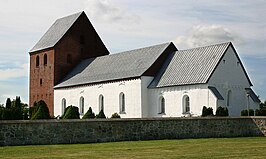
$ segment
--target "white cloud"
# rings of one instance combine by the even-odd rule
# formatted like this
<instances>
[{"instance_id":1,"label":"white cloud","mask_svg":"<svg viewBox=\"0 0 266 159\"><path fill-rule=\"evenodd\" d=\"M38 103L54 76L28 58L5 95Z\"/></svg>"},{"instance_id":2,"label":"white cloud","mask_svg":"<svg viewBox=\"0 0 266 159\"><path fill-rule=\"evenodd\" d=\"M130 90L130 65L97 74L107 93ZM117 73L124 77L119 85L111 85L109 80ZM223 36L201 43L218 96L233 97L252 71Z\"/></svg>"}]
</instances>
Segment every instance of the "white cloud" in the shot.
<instances>
[{"instance_id":1,"label":"white cloud","mask_svg":"<svg viewBox=\"0 0 266 159\"><path fill-rule=\"evenodd\" d=\"M8 80L16 78L24 77L28 77L28 64L24 64L22 65L20 66L22 67L10 68L4 68L0 69L0 81L3 80Z\"/></svg>"},{"instance_id":2,"label":"white cloud","mask_svg":"<svg viewBox=\"0 0 266 159\"><path fill-rule=\"evenodd\" d=\"M175 39L175 42L179 48L190 48L202 46L209 45L217 43L230 41L238 44L241 43L243 43L243 41L241 37L235 33L234 33L229 29L221 25L197 25L192 28L191 31L188 32L187 36L180 36Z\"/></svg>"},{"instance_id":3,"label":"white cloud","mask_svg":"<svg viewBox=\"0 0 266 159\"><path fill-rule=\"evenodd\" d=\"M126 10L125 6L122 6L118 4L115 4L112 0L112 2L108 0L100 0L102 1L96 0L89 0L84 4L87 6L86 9L87 12L90 18L91 18L98 21L104 21L105 23L109 22L110 23L116 24L118 23L122 24L123 23L127 25L136 24L140 19L140 17L136 15L130 13Z\"/></svg>"}]
</instances>

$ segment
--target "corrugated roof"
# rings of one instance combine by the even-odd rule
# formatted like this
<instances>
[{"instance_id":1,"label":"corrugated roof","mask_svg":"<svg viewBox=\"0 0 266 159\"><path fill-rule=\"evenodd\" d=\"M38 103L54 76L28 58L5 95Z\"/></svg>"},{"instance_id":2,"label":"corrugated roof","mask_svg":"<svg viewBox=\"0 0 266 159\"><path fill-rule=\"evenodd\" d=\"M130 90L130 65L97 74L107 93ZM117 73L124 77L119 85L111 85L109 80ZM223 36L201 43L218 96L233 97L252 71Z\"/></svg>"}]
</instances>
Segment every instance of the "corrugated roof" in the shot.
<instances>
[{"instance_id":1,"label":"corrugated roof","mask_svg":"<svg viewBox=\"0 0 266 159\"><path fill-rule=\"evenodd\" d=\"M52 47L56 46L55 45L64 35L74 23L83 12L78 12L80 13L73 14L69 16L64 17L56 20L54 23L47 31L42 37L30 51L30 53L33 52Z\"/></svg>"},{"instance_id":2,"label":"corrugated roof","mask_svg":"<svg viewBox=\"0 0 266 159\"><path fill-rule=\"evenodd\" d=\"M173 57L169 56L171 59L170 63L163 66L156 77L154 79L149 86L149 88L164 87L178 85L184 85L193 84L206 83L223 55L228 47L231 43L229 42L225 43L208 46L191 49L178 51L174 53Z\"/></svg>"},{"instance_id":3,"label":"corrugated roof","mask_svg":"<svg viewBox=\"0 0 266 159\"><path fill-rule=\"evenodd\" d=\"M216 88L217 87L209 86L208 87L213 93L216 97L216 98L220 100L224 100L224 99L220 93Z\"/></svg>"},{"instance_id":4,"label":"corrugated roof","mask_svg":"<svg viewBox=\"0 0 266 159\"><path fill-rule=\"evenodd\" d=\"M136 77L140 77L146 70L152 66L152 65L164 51L171 43L163 43L165 44L156 45L148 47L138 49L124 52L115 54L92 58L85 60L78 64L66 77L64 80L53 88L67 87L71 86L87 84L113 80L129 78Z\"/></svg>"}]
</instances>

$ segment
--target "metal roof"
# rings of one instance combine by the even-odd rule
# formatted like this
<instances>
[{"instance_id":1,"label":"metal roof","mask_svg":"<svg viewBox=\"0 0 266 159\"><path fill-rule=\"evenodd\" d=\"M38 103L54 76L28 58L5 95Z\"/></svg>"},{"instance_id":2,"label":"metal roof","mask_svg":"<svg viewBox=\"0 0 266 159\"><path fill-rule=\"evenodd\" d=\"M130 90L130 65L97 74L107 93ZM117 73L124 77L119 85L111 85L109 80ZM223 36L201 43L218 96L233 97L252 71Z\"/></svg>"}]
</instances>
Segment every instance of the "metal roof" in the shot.
<instances>
[{"instance_id":1,"label":"metal roof","mask_svg":"<svg viewBox=\"0 0 266 159\"><path fill-rule=\"evenodd\" d=\"M166 43L138 49L110 55L102 56L85 60L80 63L57 85L54 88L66 87L94 83L108 81L123 79L136 77L140 77L146 70L152 66L152 65L159 57L164 51L171 43L171 42Z\"/></svg>"},{"instance_id":2,"label":"metal roof","mask_svg":"<svg viewBox=\"0 0 266 159\"><path fill-rule=\"evenodd\" d=\"M216 98L220 100L224 100L224 99L220 93L216 88L217 87L209 86L208 87L216 97Z\"/></svg>"},{"instance_id":3,"label":"metal roof","mask_svg":"<svg viewBox=\"0 0 266 159\"><path fill-rule=\"evenodd\" d=\"M172 57L171 56L167 57L170 58L169 62L163 66L159 72L149 86L149 88L168 87L166 86L184 85L193 84L206 83L215 69L226 50L231 43L227 42L228 43L224 43L208 46L195 48L186 50L176 51Z\"/></svg>"},{"instance_id":4,"label":"metal roof","mask_svg":"<svg viewBox=\"0 0 266 159\"><path fill-rule=\"evenodd\" d=\"M78 18L83 12L78 12L80 13L73 14L69 16L64 17L56 20L54 23L47 31L42 37L35 45L30 51L30 53L33 52L45 49L52 47L54 47L56 44L64 35L70 28Z\"/></svg>"}]
</instances>

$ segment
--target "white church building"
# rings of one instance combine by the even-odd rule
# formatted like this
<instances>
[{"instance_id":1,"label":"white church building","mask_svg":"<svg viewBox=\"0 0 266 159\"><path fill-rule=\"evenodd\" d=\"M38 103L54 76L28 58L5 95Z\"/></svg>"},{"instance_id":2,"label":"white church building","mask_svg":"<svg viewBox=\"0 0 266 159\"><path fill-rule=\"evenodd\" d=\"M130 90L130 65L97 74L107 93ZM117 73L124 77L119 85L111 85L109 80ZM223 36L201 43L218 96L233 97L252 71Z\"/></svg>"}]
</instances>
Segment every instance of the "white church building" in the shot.
<instances>
[{"instance_id":1,"label":"white church building","mask_svg":"<svg viewBox=\"0 0 266 159\"><path fill-rule=\"evenodd\" d=\"M54 116L62 116L66 107L72 105L78 107L82 117L90 107L97 114L102 108L106 116L110 118L113 113L118 113L123 118L169 117L196 116L201 116L203 106L209 107L213 108L214 114L218 106L228 107L230 116L240 116L241 110L249 108L254 109L258 109L260 101L251 88L252 84L244 67L232 43L228 42L184 50L178 50L172 42L160 44L119 53L97 56L80 60L64 77L60 82L56 83L53 88L54 98ZM79 18L86 13L82 12L71 16L65 17L56 22L43 37L40 41L50 40L45 36L54 36L50 33L57 34L56 29L67 21L73 21L70 25L64 28L65 33L56 37L60 39L51 47L56 47L60 41ZM38 42L34 48L38 51Z\"/></svg>"},{"instance_id":2,"label":"white church building","mask_svg":"<svg viewBox=\"0 0 266 159\"><path fill-rule=\"evenodd\" d=\"M215 113L217 106L227 107L229 111L230 116L239 116L242 109L247 109L248 103L250 108L255 109L259 107L259 101L250 87L252 86L251 82L236 51L231 42L218 44L186 50L174 51L168 48L174 47L173 43L167 43L129 51L85 60L78 64L66 77L60 84L56 85L54 90L55 96L54 102L55 104L55 115L62 115L66 106L71 105L78 106L81 115L85 113L90 106L97 114L102 108L108 118L115 112L119 113L122 118L166 117L197 116L201 115L203 106L212 107ZM153 64L164 55L167 56L163 63L162 67L158 68ZM156 76L149 76L148 70L154 67L156 70Z\"/></svg>"}]
</instances>

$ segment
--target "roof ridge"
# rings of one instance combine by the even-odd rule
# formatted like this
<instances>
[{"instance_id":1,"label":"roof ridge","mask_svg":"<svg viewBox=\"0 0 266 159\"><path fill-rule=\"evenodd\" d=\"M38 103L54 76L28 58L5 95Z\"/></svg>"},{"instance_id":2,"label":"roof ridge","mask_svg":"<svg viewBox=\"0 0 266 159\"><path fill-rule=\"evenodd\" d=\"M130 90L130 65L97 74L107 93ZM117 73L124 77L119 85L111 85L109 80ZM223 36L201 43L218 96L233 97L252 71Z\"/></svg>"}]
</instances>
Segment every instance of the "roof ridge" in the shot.
<instances>
[{"instance_id":1,"label":"roof ridge","mask_svg":"<svg viewBox=\"0 0 266 159\"><path fill-rule=\"evenodd\" d=\"M186 51L196 49L204 48L208 47L212 47L220 45L224 45L227 44L228 46L233 43L230 41L226 42L219 43L208 45L196 47L187 49L181 49L176 51Z\"/></svg>"}]
</instances>

